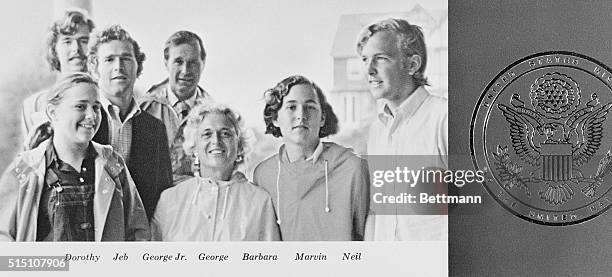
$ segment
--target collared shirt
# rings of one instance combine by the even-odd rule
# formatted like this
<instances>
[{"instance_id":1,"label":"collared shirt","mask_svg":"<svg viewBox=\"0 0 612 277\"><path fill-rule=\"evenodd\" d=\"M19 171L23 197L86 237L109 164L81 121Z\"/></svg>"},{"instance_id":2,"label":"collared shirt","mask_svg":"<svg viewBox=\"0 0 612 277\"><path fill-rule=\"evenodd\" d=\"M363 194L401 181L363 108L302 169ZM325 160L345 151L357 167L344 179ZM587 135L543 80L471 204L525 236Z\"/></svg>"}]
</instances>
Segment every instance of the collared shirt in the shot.
<instances>
[{"instance_id":1,"label":"collared shirt","mask_svg":"<svg viewBox=\"0 0 612 277\"><path fill-rule=\"evenodd\" d=\"M169 102L172 107L176 107L177 103L181 101L170 88L170 84L168 83L166 87L166 91L168 99ZM201 94L200 88L196 87L196 91L195 92L191 97L186 100L182 101L186 103L190 108L190 109L194 107L196 103L197 96Z\"/></svg>"},{"instance_id":2,"label":"collared shirt","mask_svg":"<svg viewBox=\"0 0 612 277\"><path fill-rule=\"evenodd\" d=\"M312 162L312 164L315 164L321 154L323 150L323 144L321 140L320 139L313 153L311 156L305 159L307 161ZM288 155L287 151L284 151L284 159L285 159L290 162L295 162L290 160Z\"/></svg>"},{"instance_id":3,"label":"collared shirt","mask_svg":"<svg viewBox=\"0 0 612 277\"><path fill-rule=\"evenodd\" d=\"M94 195L95 171L95 160L98 155L91 142L88 147L86 156L82 162L80 172L69 164L64 162L58 157L52 142L50 142L45 151L46 170L45 175L45 185L42 190L37 221L37 241L70 240L77 240L94 241L94 234L93 199ZM78 213L70 213L76 209Z\"/></svg>"},{"instance_id":4,"label":"collared shirt","mask_svg":"<svg viewBox=\"0 0 612 277\"><path fill-rule=\"evenodd\" d=\"M176 136L181 137L182 135L182 128L185 124L176 110L176 106L180 101L172 91L170 88L168 78L159 84L154 86L139 100L141 109L147 112L162 121L166 127L169 145L172 148ZM201 88L197 86L196 91L191 98L187 99L185 103L189 106L189 109L193 108L198 102L213 101L209 94Z\"/></svg>"},{"instance_id":5,"label":"collared shirt","mask_svg":"<svg viewBox=\"0 0 612 277\"><path fill-rule=\"evenodd\" d=\"M60 159L58 157L52 142L53 140L52 138L46 150L45 155L45 160L47 167L47 169L52 168L56 168L63 172L80 173L69 164L64 162ZM98 155L93 146L91 142L90 142L88 147L86 156L82 163L81 170L80 172L83 174L86 181L91 181L92 185L94 180L95 175L94 173L95 169L94 164L95 159ZM80 177L76 177L75 180Z\"/></svg>"},{"instance_id":6,"label":"collared shirt","mask_svg":"<svg viewBox=\"0 0 612 277\"><path fill-rule=\"evenodd\" d=\"M174 184L176 184L186 179L185 178L193 176L192 169L192 157L184 152L182 145L184 141L183 132L186 121L181 117L177 111L177 106L180 102L170 88L168 78L162 82L152 87L140 100L141 102L140 107L145 111L162 121L165 125L170 149L173 177ZM214 101L208 93L198 86L194 95L185 102L191 110L197 103Z\"/></svg>"},{"instance_id":7,"label":"collared shirt","mask_svg":"<svg viewBox=\"0 0 612 277\"><path fill-rule=\"evenodd\" d=\"M307 158L306 161L312 161L313 165L317 161L323 150L323 145L321 140L319 140L319 142L313 153L311 157Z\"/></svg>"},{"instance_id":8,"label":"collared shirt","mask_svg":"<svg viewBox=\"0 0 612 277\"><path fill-rule=\"evenodd\" d=\"M180 121L183 122L192 108L196 105L196 99L199 92L197 87L193 95L189 98L183 101L177 98L175 94L171 89L169 82L166 88L169 102L176 113Z\"/></svg>"},{"instance_id":9,"label":"collared shirt","mask_svg":"<svg viewBox=\"0 0 612 277\"><path fill-rule=\"evenodd\" d=\"M378 102L378 118L371 124L367 146L368 155L436 155L440 157L439 161L444 167L448 167L447 157L448 147L447 139L448 127L448 103L446 99L429 93L425 88L419 87L415 92L396 108L392 109L388 104L383 101Z\"/></svg>"},{"instance_id":10,"label":"collared shirt","mask_svg":"<svg viewBox=\"0 0 612 277\"><path fill-rule=\"evenodd\" d=\"M102 106L108 117L110 141L114 150L121 154L127 164L129 164L129 160L132 138L132 118L141 113L141 109L132 98L129 110L123 122L120 117L120 108L116 105L112 104L109 100L102 96L101 99Z\"/></svg>"},{"instance_id":11,"label":"collared shirt","mask_svg":"<svg viewBox=\"0 0 612 277\"><path fill-rule=\"evenodd\" d=\"M423 87L419 87L416 91L397 107L393 108L383 101L379 103L378 116L371 126L367 146L369 155L419 155L428 156L433 164L424 165L424 167L432 166L448 168L447 154L448 150L447 136L448 130L448 102L445 98L431 94ZM373 240L447 240L448 234L448 223L446 215L376 215L375 217L369 216L366 231L366 239Z\"/></svg>"}]
</instances>

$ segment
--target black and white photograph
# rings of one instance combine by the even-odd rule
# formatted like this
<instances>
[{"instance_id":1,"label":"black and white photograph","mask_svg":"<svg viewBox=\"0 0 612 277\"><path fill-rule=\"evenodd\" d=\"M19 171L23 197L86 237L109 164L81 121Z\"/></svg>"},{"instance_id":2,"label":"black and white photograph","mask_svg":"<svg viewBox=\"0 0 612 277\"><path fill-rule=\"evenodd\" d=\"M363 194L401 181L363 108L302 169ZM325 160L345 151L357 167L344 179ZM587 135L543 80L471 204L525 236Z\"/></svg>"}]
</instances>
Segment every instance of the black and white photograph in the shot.
<instances>
[{"instance_id":1,"label":"black and white photograph","mask_svg":"<svg viewBox=\"0 0 612 277\"><path fill-rule=\"evenodd\" d=\"M402 195L371 195L371 176L392 172L401 162L391 157L427 155L433 162L421 165L448 168L448 9L446 1L272 1L154 1L31 0L4 4L2 32L8 39L0 49L6 68L0 72L0 97L8 108L2 111L0 142L0 240L4 241L0 271L66 271L101 268L113 271L147 265L151 273L171 272L181 264L192 270L215 263L210 272L233 276L254 266L299 266L301 276L326 272L335 266L346 269L340 275L375 274L378 263L399 266L407 252L419 266L407 268L405 273L443 275L448 274L448 218L445 204L435 214L414 209L389 209L411 189L384 177L385 187ZM380 169L374 157L396 161ZM139 244L93 244L85 242L115 242L132 241ZM40 242L33 245L9 242ZM436 261L432 269L426 263Z\"/></svg>"},{"instance_id":2,"label":"black and white photograph","mask_svg":"<svg viewBox=\"0 0 612 277\"><path fill-rule=\"evenodd\" d=\"M354 12L338 3L318 3L312 7L299 7L293 3L249 3L237 1L231 4L199 1L156 4L58 0L37 9L48 14L49 27L40 27L41 40L28 37L32 43L6 59L21 60L24 65L2 77L7 87L3 95L21 112L6 114L3 123L11 132L5 134L2 195L3 231L8 241L109 241L124 240L189 241L390 241L447 240L447 216L376 214L370 210L369 175L366 155L435 155L447 165L447 11L445 3L403 3L403 10L390 10L391 4L354 3ZM420 136L407 135L420 128Z\"/></svg>"},{"instance_id":3,"label":"black and white photograph","mask_svg":"<svg viewBox=\"0 0 612 277\"><path fill-rule=\"evenodd\" d=\"M2 276L26 274L75 275L133 274L193 276L376 276L609 276L609 208L612 204L612 47L607 19L612 18L612 4L602 1L463 1L267 0L255 1L27 0L2 3L0 33L6 38L0 46L0 100L5 108L0 111L0 270Z\"/></svg>"}]
</instances>

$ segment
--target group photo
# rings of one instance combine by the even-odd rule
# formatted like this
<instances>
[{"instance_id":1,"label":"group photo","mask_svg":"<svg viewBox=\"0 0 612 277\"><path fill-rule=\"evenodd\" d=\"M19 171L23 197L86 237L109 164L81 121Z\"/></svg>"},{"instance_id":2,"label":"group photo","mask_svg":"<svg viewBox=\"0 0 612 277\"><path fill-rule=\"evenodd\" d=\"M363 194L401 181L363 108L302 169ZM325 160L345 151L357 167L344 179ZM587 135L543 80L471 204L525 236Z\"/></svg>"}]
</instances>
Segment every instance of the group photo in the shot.
<instances>
[{"instance_id":1,"label":"group photo","mask_svg":"<svg viewBox=\"0 0 612 277\"><path fill-rule=\"evenodd\" d=\"M312 7L274 6L278 13L268 11L273 5L238 2L230 5L192 1L182 4L161 3L147 8L130 3L117 10L111 2L55 0L37 8L48 17L30 25L40 36L7 60L20 60L26 65L1 77L2 99L11 103L0 124L9 132L2 134L0 194L0 239L7 241L242 241L446 241L448 237L447 215L376 214L370 207L370 180L367 155L435 155L447 167L447 31L448 17L445 3L433 4L386 2L375 8L359 1L352 9L321 1ZM321 13L323 20L317 21L307 13Z\"/></svg>"},{"instance_id":2,"label":"group photo","mask_svg":"<svg viewBox=\"0 0 612 277\"><path fill-rule=\"evenodd\" d=\"M51 271L122 276L131 271L138 275L276 276L609 276L608 250L612 201L612 90L612 29L604 24L612 14L612 5L604 1L534 0L505 1L341 0L226 0L143 1L137 0L22 0L3 3L0 12L0 61L0 188L0 271Z\"/></svg>"}]
</instances>

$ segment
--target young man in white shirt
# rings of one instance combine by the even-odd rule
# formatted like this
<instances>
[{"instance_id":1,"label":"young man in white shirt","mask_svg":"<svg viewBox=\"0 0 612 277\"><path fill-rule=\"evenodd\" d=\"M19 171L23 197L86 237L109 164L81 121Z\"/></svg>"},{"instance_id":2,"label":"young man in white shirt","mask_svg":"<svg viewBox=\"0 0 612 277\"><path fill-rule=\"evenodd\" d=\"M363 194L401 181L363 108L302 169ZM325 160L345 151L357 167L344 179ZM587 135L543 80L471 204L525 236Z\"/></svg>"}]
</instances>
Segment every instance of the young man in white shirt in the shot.
<instances>
[{"instance_id":1,"label":"young man in white shirt","mask_svg":"<svg viewBox=\"0 0 612 277\"><path fill-rule=\"evenodd\" d=\"M49 29L47 36L46 54L45 59L53 72L57 72L59 77L60 76L75 72L87 72L87 46L89 39L90 32L94 29L94 22L87 16L85 11L77 10L69 10L65 12L64 16L53 22ZM34 129L48 120L45 111L47 104L47 97L48 87L31 95L24 100L22 108L21 123L21 131L23 138L28 139L28 134ZM30 141L25 141L26 148Z\"/></svg>"},{"instance_id":2,"label":"young man in white shirt","mask_svg":"<svg viewBox=\"0 0 612 277\"><path fill-rule=\"evenodd\" d=\"M427 61L427 56L424 38L421 28L402 19L386 19L367 26L360 35L357 44L357 51L365 65L368 78L369 90L377 101L377 116L371 126L367 146L368 155L391 155L419 159L425 156L428 163L422 166L448 167L447 155L448 143L447 135L448 109L447 99L432 94L424 88L428 84L424 73ZM446 215L427 215L419 212L404 214L393 213L377 214L372 212L368 218L365 235L367 240L448 240L448 223Z\"/></svg>"}]
</instances>

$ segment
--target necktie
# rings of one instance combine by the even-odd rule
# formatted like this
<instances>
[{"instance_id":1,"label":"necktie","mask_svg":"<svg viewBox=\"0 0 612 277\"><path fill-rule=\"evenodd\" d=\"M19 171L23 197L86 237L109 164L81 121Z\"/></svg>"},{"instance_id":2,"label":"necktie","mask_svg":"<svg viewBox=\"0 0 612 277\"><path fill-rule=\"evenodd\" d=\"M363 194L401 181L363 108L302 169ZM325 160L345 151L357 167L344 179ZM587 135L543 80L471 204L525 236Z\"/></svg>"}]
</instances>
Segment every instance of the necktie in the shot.
<instances>
[{"instance_id":1,"label":"necktie","mask_svg":"<svg viewBox=\"0 0 612 277\"><path fill-rule=\"evenodd\" d=\"M183 121L187 116L189 112L190 108L188 104L183 101L178 101L175 106L175 110L179 116L180 121Z\"/></svg>"}]
</instances>

